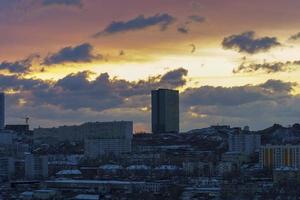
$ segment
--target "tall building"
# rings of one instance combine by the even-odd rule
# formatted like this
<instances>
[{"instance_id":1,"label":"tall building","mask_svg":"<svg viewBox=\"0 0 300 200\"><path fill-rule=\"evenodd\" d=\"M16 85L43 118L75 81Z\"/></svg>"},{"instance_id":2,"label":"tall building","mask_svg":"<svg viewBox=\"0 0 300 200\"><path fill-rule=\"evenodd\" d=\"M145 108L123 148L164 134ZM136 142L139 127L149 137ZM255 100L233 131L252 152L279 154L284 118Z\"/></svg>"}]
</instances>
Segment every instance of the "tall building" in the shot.
<instances>
[{"instance_id":1,"label":"tall building","mask_svg":"<svg viewBox=\"0 0 300 200\"><path fill-rule=\"evenodd\" d=\"M163 133L178 133L179 131L179 92L175 90L163 89L157 89L159 90L154 90L151 92L152 100L152 132L156 134Z\"/></svg>"},{"instance_id":2,"label":"tall building","mask_svg":"<svg viewBox=\"0 0 300 200\"><path fill-rule=\"evenodd\" d=\"M0 129L4 129L5 123L5 97L4 93L0 93Z\"/></svg>"},{"instance_id":3,"label":"tall building","mask_svg":"<svg viewBox=\"0 0 300 200\"><path fill-rule=\"evenodd\" d=\"M271 145L267 144L269 145L261 146L260 151L260 163L262 168L272 169L276 169L284 167L288 167L300 169L300 145L292 145L288 144L284 145Z\"/></svg>"}]
</instances>

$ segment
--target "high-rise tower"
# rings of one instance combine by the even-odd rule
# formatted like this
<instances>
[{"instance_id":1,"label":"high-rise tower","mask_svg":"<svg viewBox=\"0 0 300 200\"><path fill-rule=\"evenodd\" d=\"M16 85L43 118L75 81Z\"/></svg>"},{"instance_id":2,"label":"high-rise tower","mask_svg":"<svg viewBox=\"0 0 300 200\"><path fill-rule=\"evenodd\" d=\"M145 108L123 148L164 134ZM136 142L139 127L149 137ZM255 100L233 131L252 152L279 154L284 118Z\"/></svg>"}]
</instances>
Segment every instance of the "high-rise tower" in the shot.
<instances>
[{"instance_id":1,"label":"high-rise tower","mask_svg":"<svg viewBox=\"0 0 300 200\"><path fill-rule=\"evenodd\" d=\"M5 123L5 97L4 93L0 93L0 129L4 129Z\"/></svg>"},{"instance_id":2,"label":"high-rise tower","mask_svg":"<svg viewBox=\"0 0 300 200\"><path fill-rule=\"evenodd\" d=\"M179 92L175 90L165 89L157 89L159 90L154 90L151 92L152 100L152 132L156 134L163 133L178 133L179 131Z\"/></svg>"}]
</instances>

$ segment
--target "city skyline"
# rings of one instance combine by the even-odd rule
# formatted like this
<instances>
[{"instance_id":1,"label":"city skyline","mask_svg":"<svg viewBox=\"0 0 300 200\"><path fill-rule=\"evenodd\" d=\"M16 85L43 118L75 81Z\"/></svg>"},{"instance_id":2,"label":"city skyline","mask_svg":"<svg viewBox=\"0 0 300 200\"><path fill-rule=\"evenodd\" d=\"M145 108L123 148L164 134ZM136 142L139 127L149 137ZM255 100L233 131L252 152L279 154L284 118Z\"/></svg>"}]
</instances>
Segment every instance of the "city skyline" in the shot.
<instances>
[{"instance_id":1,"label":"city skyline","mask_svg":"<svg viewBox=\"0 0 300 200\"><path fill-rule=\"evenodd\" d=\"M299 41L298 19L300 2L295 0L261 0L247 1L229 0L225 1L207 0L157 0L141 2L136 0L131 0L124 6L120 0L107 1L67 0L52 1L44 0L1 0L0 5L0 90L6 93L6 120L7 124L24 122L25 116L29 116L32 127L47 127L76 124L89 121L133 120L135 132L142 131L151 131L151 91L160 88L176 89L180 91L181 102L180 107L181 131L218 124L228 124L234 126L249 125L252 131L268 127L277 122L286 126L298 122L300 113L299 78Z\"/></svg>"}]
</instances>

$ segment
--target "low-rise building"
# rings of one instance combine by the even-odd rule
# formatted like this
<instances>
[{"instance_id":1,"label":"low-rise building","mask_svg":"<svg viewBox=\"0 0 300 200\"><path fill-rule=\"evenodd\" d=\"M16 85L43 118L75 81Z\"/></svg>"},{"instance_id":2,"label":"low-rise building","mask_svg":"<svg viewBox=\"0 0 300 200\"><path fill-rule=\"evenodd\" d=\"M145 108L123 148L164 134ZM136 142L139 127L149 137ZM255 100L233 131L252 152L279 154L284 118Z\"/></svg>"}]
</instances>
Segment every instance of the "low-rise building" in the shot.
<instances>
[{"instance_id":1,"label":"low-rise building","mask_svg":"<svg viewBox=\"0 0 300 200\"><path fill-rule=\"evenodd\" d=\"M122 190L130 192L139 191L156 192L169 185L165 182L158 181L158 182L135 181L110 180L72 180L68 179L70 180L57 180L45 181L45 184L47 188L52 189L63 191L80 190L86 191L87 190L92 190L95 192L104 192L114 190Z\"/></svg>"},{"instance_id":2,"label":"low-rise building","mask_svg":"<svg viewBox=\"0 0 300 200\"><path fill-rule=\"evenodd\" d=\"M280 167L282 168L277 168L273 170L273 181L276 183L289 180L289 181L293 180L294 181L300 181L300 170L298 168L286 167Z\"/></svg>"},{"instance_id":3,"label":"low-rise building","mask_svg":"<svg viewBox=\"0 0 300 200\"><path fill-rule=\"evenodd\" d=\"M85 156L92 158L94 158L105 155L117 155L117 156L123 153L127 153L131 151L131 139L129 138L107 138L109 139L101 138L95 138L91 139L86 139L84 144L85 148Z\"/></svg>"},{"instance_id":4,"label":"low-rise building","mask_svg":"<svg viewBox=\"0 0 300 200\"><path fill-rule=\"evenodd\" d=\"M227 152L222 155L222 161L225 162L230 162L235 164L238 168L244 163L248 162L249 160L248 156L245 155L245 154L238 152Z\"/></svg>"}]
</instances>

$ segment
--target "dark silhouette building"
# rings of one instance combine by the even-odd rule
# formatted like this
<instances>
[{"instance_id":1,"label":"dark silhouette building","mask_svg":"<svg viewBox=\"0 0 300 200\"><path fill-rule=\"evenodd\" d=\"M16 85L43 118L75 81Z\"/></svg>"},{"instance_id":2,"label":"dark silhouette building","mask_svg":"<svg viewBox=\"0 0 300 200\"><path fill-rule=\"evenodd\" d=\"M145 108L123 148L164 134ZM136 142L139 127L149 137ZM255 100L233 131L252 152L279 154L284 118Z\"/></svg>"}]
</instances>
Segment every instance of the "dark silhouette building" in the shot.
<instances>
[{"instance_id":1,"label":"dark silhouette building","mask_svg":"<svg viewBox=\"0 0 300 200\"><path fill-rule=\"evenodd\" d=\"M179 131L179 92L175 90L165 89L157 89L159 90L154 90L151 92L152 100L152 132L156 134L165 133L178 133Z\"/></svg>"},{"instance_id":2,"label":"dark silhouette building","mask_svg":"<svg viewBox=\"0 0 300 200\"><path fill-rule=\"evenodd\" d=\"M26 135L32 135L33 133L33 131L29 130L29 125L27 124L6 124L5 127L6 130L10 130L15 132L19 134Z\"/></svg>"},{"instance_id":3,"label":"dark silhouette building","mask_svg":"<svg viewBox=\"0 0 300 200\"><path fill-rule=\"evenodd\" d=\"M4 93L0 93L0 129L4 129L5 121L5 95Z\"/></svg>"}]
</instances>

